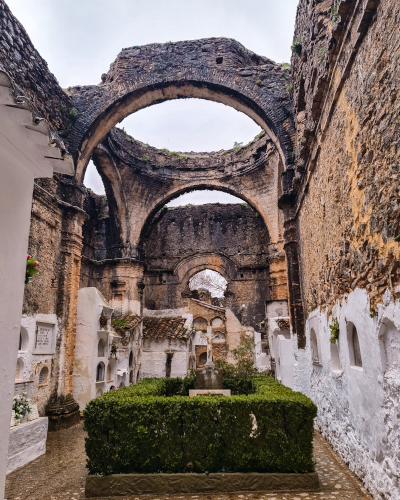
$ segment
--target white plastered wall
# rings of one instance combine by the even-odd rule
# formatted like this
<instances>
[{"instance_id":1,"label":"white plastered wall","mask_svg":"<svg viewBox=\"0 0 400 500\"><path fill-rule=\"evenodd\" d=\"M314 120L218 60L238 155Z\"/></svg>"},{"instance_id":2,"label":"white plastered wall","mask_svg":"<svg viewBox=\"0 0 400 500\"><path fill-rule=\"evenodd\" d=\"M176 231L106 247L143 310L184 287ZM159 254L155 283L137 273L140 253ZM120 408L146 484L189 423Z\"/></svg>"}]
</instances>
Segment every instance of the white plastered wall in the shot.
<instances>
[{"instance_id":1,"label":"white plastered wall","mask_svg":"<svg viewBox=\"0 0 400 500\"><path fill-rule=\"evenodd\" d=\"M357 289L337 304L332 317L328 318L323 311L315 310L310 314L306 323L307 347L301 350L297 349L297 338L292 337L295 390L299 390L311 398L319 408L315 423L336 451L355 473L363 480L364 484L376 499L400 500L400 302L395 301L387 289L383 299L383 304L379 306L378 316L371 318L369 299L365 290ZM351 322L356 326L362 357L362 368L352 366L347 331L347 322ZM338 319L340 328L339 343L340 368L337 364L332 365L332 355L329 324L333 323L334 318ZM310 339L311 327L317 333L319 364L312 362ZM390 359L389 366L385 362L386 358Z\"/></svg>"}]
</instances>

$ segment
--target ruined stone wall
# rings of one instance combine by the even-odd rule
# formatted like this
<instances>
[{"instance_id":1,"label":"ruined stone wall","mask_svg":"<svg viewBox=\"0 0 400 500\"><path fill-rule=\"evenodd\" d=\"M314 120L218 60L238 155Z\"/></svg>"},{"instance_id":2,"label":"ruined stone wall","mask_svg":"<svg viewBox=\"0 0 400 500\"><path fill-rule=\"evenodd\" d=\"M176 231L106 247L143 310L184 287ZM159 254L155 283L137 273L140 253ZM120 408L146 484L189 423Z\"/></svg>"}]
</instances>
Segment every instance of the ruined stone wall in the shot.
<instances>
[{"instance_id":1,"label":"ruined stone wall","mask_svg":"<svg viewBox=\"0 0 400 500\"><path fill-rule=\"evenodd\" d=\"M399 248L394 239L399 233L400 196L396 182L400 173L398 162L400 134L399 116L400 110L400 83L398 79L400 60L398 23L400 8L398 2L382 0L375 14L371 14L367 31L357 47L349 73L341 72L340 57L322 53L322 47L335 47L334 28L341 19L340 14L332 14L333 3L325 2L316 6L317 18L324 27L316 39L307 41L303 35L310 21L305 16L305 3L300 3L296 35L306 40L301 57L293 55L294 79L307 77L304 97L306 110L298 113L298 135L303 134L303 122L311 119L311 110L322 97L315 94L318 90L311 85L310 78L322 65L325 71L325 95L329 95L330 87L340 82L335 103L330 109L330 116L326 116L320 102L323 124L314 125L317 132L324 125L323 136L309 135L304 147L309 151L307 179L307 189L299 197L297 208L302 260L302 277L304 300L308 311L317 306L332 307L338 299L358 287L366 289L373 305L381 301L386 286L393 290L400 281L398 266ZM349 37L342 51L350 51L360 30L363 13L361 6L352 12L348 1L347 7L354 17L348 27ZM316 52L321 53L319 64Z\"/></svg>"},{"instance_id":2,"label":"ruined stone wall","mask_svg":"<svg viewBox=\"0 0 400 500\"><path fill-rule=\"evenodd\" d=\"M254 326L265 318L265 303L270 299L269 280L269 234L260 215L247 205L235 204L230 205L210 204L208 205L165 208L157 215L148 229L144 238L145 287L144 294L145 307L149 309L174 309L183 306L183 296L190 294L189 278L206 267L219 271L228 281L226 293L226 306L232 309L243 325ZM190 259L188 270L180 279L178 269L181 264ZM218 255L224 256L231 264L230 270L220 264ZM203 256L211 256L205 262Z\"/></svg>"},{"instance_id":3,"label":"ruined stone wall","mask_svg":"<svg viewBox=\"0 0 400 500\"><path fill-rule=\"evenodd\" d=\"M293 184L297 191L291 210L296 221L300 246L302 292L307 321L305 350L299 350L293 341L293 364L296 388L311 396L318 406L317 424L341 456L362 479L375 498L399 499L398 466L398 419L395 415L398 402L394 387L398 389L400 370L397 356L396 366L389 370L385 363L384 328L389 320L393 325L393 345L400 341L398 286L400 282L399 247L394 239L399 233L400 195L398 187L400 142L400 81L398 77L400 65L400 4L394 0L301 2L298 9L294 42L300 44L292 58L293 93L296 113L297 138L296 145L296 175ZM355 367L351 357L352 341L348 331L350 321L358 331L363 367ZM316 331L321 354L320 367L311 362L310 328ZM339 324L339 341L334 345L329 344L330 326L336 318ZM338 351L339 367L334 364L334 349Z\"/></svg>"},{"instance_id":4,"label":"ruined stone wall","mask_svg":"<svg viewBox=\"0 0 400 500\"><path fill-rule=\"evenodd\" d=\"M17 85L36 107L42 116L48 120L55 130L67 130L72 124L69 113L72 107L70 100L66 92L62 90L53 74L49 70L46 62L36 50L22 25L12 14L4 0L0 0L0 69L7 71Z\"/></svg>"}]
</instances>

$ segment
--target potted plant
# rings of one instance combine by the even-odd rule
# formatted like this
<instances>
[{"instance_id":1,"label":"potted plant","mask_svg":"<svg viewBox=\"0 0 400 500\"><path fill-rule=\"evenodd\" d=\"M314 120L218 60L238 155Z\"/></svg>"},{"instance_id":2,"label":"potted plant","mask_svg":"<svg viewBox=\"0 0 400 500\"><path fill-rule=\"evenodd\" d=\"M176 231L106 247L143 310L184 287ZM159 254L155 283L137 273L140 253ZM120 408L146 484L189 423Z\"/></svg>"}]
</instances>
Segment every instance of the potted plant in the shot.
<instances>
[{"instance_id":1,"label":"potted plant","mask_svg":"<svg viewBox=\"0 0 400 500\"><path fill-rule=\"evenodd\" d=\"M29 285L31 283L33 275L40 272L37 268L39 264L32 256L28 254L27 257L26 268L25 285Z\"/></svg>"},{"instance_id":2,"label":"potted plant","mask_svg":"<svg viewBox=\"0 0 400 500\"><path fill-rule=\"evenodd\" d=\"M15 413L15 421L16 425L20 424L21 420L31 412L31 408L29 402L25 393L21 394L17 394L13 399L13 409Z\"/></svg>"},{"instance_id":3,"label":"potted plant","mask_svg":"<svg viewBox=\"0 0 400 500\"><path fill-rule=\"evenodd\" d=\"M117 359L117 355L118 347L116 343L114 341L111 346L110 353L111 351L110 358L111 359Z\"/></svg>"}]
</instances>

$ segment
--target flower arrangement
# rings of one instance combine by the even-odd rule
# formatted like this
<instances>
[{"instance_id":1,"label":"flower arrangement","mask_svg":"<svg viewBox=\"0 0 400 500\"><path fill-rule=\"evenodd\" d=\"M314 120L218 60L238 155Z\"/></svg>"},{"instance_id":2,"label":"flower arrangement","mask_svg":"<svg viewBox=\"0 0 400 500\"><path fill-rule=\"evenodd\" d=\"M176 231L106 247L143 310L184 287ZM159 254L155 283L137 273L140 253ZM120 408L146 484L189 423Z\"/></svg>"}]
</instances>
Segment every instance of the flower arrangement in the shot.
<instances>
[{"instance_id":1,"label":"flower arrangement","mask_svg":"<svg viewBox=\"0 0 400 500\"><path fill-rule=\"evenodd\" d=\"M29 402L25 393L21 394L17 394L13 399L13 409L15 413L15 420L19 422L21 419L31 412L31 408Z\"/></svg>"},{"instance_id":2,"label":"flower arrangement","mask_svg":"<svg viewBox=\"0 0 400 500\"><path fill-rule=\"evenodd\" d=\"M26 270L25 281L25 285L27 285L31 283L33 275L40 272L37 268L39 264L32 256L28 254L27 257Z\"/></svg>"},{"instance_id":3,"label":"flower arrangement","mask_svg":"<svg viewBox=\"0 0 400 500\"><path fill-rule=\"evenodd\" d=\"M118 347L116 343L114 341L111 346L111 351L110 349L111 355L111 357L115 357L116 360L117 358L116 354L117 356Z\"/></svg>"}]
</instances>

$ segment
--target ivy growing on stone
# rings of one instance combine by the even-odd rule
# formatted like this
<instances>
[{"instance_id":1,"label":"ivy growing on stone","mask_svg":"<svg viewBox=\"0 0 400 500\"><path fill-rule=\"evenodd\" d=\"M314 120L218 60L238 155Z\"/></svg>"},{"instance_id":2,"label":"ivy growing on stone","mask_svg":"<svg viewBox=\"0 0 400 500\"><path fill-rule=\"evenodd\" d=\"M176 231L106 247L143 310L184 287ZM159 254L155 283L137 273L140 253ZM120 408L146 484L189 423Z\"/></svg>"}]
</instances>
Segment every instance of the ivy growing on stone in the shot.
<instances>
[{"instance_id":1,"label":"ivy growing on stone","mask_svg":"<svg viewBox=\"0 0 400 500\"><path fill-rule=\"evenodd\" d=\"M339 338L339 324L337 319L335 319L333 325L329 325L330 330L331 332L330 339L330 343L335 344L336 342Z\"/></svg>"}]
</instances>

